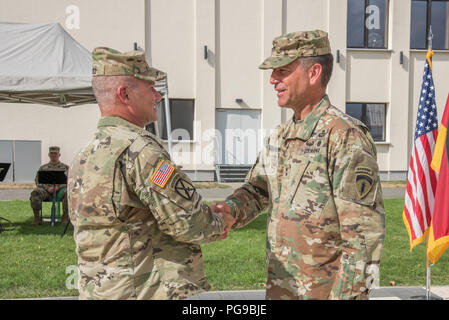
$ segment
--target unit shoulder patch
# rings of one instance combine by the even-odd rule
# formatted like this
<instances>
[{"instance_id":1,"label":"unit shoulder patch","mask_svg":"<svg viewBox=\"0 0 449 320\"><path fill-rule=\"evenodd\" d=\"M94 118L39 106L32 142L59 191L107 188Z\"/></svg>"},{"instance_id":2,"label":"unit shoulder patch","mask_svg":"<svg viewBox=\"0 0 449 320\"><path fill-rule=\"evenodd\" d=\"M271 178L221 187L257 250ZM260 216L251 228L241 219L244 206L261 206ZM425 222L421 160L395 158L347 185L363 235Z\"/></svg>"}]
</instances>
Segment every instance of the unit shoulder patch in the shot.
<instances>
[{"instance_id":1,"label":"unit shoulder patch","mask_svg":"<svg viewBox=\"0 0 449 320\"><path fill-rule=\"evenodd\" d=\"M176 183L175 185L175 189L176 193L187 200L192 200L196 190L194 186L189 182L188 181L181 178L179 178Z\"/></svg>"},{"instance_id":2,"label":"unit shoulder patch","mask_svg":"<svg viewBox=\"0 0 449 320\"><path fill-rule=\"evenodd\" d=\"M373 170L367 167L356 167L355 172L355 183L356 189L358 196L362 199L369 193L373 185L374 180L373 177Z\"/></svg>"}]
</instances>

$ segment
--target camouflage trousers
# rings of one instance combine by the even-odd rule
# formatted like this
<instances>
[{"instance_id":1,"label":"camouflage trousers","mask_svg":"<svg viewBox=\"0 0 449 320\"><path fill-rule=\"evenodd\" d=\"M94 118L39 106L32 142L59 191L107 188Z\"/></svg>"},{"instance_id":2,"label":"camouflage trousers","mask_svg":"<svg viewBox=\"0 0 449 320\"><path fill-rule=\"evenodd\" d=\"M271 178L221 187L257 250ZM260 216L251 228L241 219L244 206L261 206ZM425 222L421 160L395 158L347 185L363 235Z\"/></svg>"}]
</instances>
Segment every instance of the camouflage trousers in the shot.
<instances>
[{"instance_id":1,"label":"camouflage trousers","mask_svg":"<svg viewBox=\"0 0 449 320\"><path fill-rule=\"evenodd\" d=\"M44 189L39 187L34 189L31 193L30 198L30 204L33 210L33 211L37 211L41 210L42 206L42 202L48 200L52 199L53 194L51 194L47 191ZM61 220L63 221L67 221L68 219L68 209L67 192L65 191L62 196L61 200L62 204L63 212Z\"/></svg>"}]
</instances>

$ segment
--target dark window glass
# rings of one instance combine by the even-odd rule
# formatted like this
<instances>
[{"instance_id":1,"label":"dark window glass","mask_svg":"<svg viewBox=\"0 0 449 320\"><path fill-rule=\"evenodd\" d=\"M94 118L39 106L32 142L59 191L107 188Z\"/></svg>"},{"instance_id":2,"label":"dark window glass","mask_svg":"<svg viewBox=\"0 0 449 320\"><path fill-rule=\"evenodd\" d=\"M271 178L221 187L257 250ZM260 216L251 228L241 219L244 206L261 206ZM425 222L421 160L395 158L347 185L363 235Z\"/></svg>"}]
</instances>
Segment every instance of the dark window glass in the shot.
<instances>
[{"instance_id":1,"label":"dark window glass","mask_svg":"<svg viewBox=\"0 0 449 320\"><path fill-rule=\"evenodd\" d=\"M432 49L449 49L449 0L412 0L411 5L411 37L410 45L411 49L427 49L429 45L428 39L430 27L431 25L433 34L432 45Z\"/></svg>"},{"instance_id":2,"label":"dark window glass","mask_svg":"<svg viewBox=\"0 0 449 320\"><path fill-rule=\"evenodd\" d=\"M363 122L369 129L374 141L385 141L386 113L386 104L377 104L355 103L346 103L346 113L351 116Z\"/></svg>"},{"instance_id":3,"label":"dark window glass","mask_svg":"<svg viewBox=\"0 0 449 320\"><path fill-rule=\"evenodd\" d=\"M364 47L365 21L365 0L348 0L348 6L347 29L347 47Z\"/></svg>"},{"instance_id":4,"label":"dark window glass","mask_svg":"<svg viewBox=\"0 0 449 320\"><path fill-rule=\"evenodd\" d=\"M173 140L193 140L193 131L194 109L194 100L180 100L170 99L171 125L172 132L175 136L171 135ZM185 131L178 130L176 129L182 129Z\"/></svg>"},{"instance_id":5,"label":"dark window glass","mask_svg":"<svg viewBox=\"0 0 449 320\"><path fill-rule=\"evenodd\" d=\"M155 122L152 122L154 123L149 123L151 124L147 125L145 129L155 135L157 135L156 130Z\"/></svg>"},{"instance_id":6,"label":"dark window glass","mask_svg":"<svg viewBox=\"0 0 449 320\"><path fill-rule=\"evenodd\" d=\"M194 109L194 100L180 99L169 99L170 121L172 133L172 140L193 140L193 131ZM165 100L159 101L157 109L158 121L147 126L146 125L146 130L158 136L164 140L168 140L165 106Z\"/></svg>"},{"instance_id":7,"label":"dark window glass","mask_svg":"<svg viewBox=\"0 0 449 320\"><path fill-rule=\"evenodd\" d=\"M348 0L347 29L347 46L350 48L386 48L387 44L387 22L388 0Z\"/></svg>"},{"instance_id":8,"label":"dark window glass","mask_svg":"<svg viewBox=\"0 0 449 320\"><path fill-rule=\"evenodd\" d=\"M165 106L165 102L166 101L162 100L158 102L157 110L158 120L154 123L158 125L155 125L156 135L158 135L161 139L166 140L167 140L167 126L166 117Z\"/></svg>"},{"instance_id":9,"label":"dark window glass","mask_svg":"<svg viewBox=\"0 0 449 320\"><path fill-rule=\"evenodd\" d=\"M449 36L448 23L449 6L447 1L432 1L431 10L431 23L433 36L432 45L432 49L449 49L448 36Z\"/></svg>"},{"instance_id":10,"label":"dark window glass","mask_svg":"<svg viewBox=\"0 0 449 320\"><path fill-rule=\"evenodd\" d=\"M346 113L351 116L357 119L361 120L362 118L362 109L363 105L362 104L354 103L348 103L346 106Z\"/></svg>"},{"instance_id":11,"label":"dark window glass","mask_svg":"<svg viewBox=\"0 0 449 320\"><path fill-rule=\"evenodd\" d=\"M427 1L417 0L413 0L411 4L411 48L418 49L426 49L426 38L427 16Z\"/></svg>"}]
</instances>

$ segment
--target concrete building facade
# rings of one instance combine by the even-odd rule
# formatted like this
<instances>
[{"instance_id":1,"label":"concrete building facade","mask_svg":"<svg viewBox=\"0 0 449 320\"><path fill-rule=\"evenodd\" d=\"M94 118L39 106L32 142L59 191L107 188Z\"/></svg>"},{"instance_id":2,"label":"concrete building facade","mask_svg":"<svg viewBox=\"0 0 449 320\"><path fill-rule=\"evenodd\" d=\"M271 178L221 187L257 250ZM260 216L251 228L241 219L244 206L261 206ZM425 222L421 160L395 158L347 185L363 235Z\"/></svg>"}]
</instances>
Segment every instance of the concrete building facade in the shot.
<instances>
[{"instance_id":1,"label":"concrete building facade","mask_svg":"<svg viewBox=\"0 0 449 320\"><path fill-rule=\"evenodd\" d=\"M107 46L122 51L131 51L136 43L138 48L145 51L149 63L167 73L173 130L178 128L173 137L182 141L173 143L172 156L195 181L210 181L216 179L216 163L225 163L235 165L253 163L269 131L292 116L292 111L278 108L274 89L269 83L270 71L259 70L258 65L270 54L273 38L284 33L302 30L322 29L328 32L334 57L334 71L328 87L328 93L332 103L340 109L369 122L377 141L378 160L382 180L405 180L412 146L426 52L425 47L419 48L414 44L415 38L426 37L427 24L421 20L422 5L430 5L430 1L406 0L244 0L136 0L131 3L117 0L41 0L37 2L22 0L3 0L0 21L9 22L59 22L75 40L89 50L99 46ZM46 162L48 147L55 144L61 147L62 161L69 164L77 152L91 139L100 116L97 105L85 105L64 109L41 105L0 103L0 142L31 141L40 146L40 162L29 166L36 166ZM449 51L447 45L448 1L434 1L447 10L437 16L434 9L428 11L434 16L435 37L443 37L441 48L434 48L433 69L438 116L441 120L449 89ZM156 129L163 137L163 122Z\"/></svg>"}]
</instances>

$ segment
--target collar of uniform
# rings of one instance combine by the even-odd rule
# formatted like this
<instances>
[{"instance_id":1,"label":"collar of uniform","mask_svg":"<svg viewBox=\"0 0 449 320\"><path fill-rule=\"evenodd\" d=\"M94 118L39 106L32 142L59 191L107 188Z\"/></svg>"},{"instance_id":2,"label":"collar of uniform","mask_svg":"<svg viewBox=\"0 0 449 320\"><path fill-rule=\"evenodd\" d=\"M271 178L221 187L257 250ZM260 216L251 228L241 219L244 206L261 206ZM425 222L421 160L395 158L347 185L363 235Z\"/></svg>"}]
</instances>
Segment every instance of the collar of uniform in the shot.
<instances>
[{"instance_id":1,"label":"collar of uniform","mask_svg":"<svg viewBox=\"0 0 449 320\"><path fill-rule=\"evenodd\" d=\"M133 131L140 132L144 130L140 127L135 125L128 121L122 118L118 117L104 117L99 120L97 127L100 128L100 127L113 126L124 126L132 130Z\"/></svg>"},{"instance_id":2,"label":"collar of uniform","mask_svg":"<svg viewBox=\"0 0 449 320\"><path fill-rule=\"evenodd\" d=\"M313 109L309 115L303 120L295 121L293 116L288 122L285 130L283 135L285 139L293 139L298 138L304 141L308 140L311 136L319 120L323 114L330 106L330 100L326 94L317 105Z\"/></svg>"},{"instance_id":3,"label":"collar of uniform","mask_svg":"<svg viewBox=\"0 0 449 320\"><path fill-rule=\"evenodd\" d=\"M152 133L148 131L145 131L146 135L147 135L154 140L163 148L164 148L164 141L160 138Z\"/></svg>"},{"instance_id":4,"label":"collar of uniform","mask_svg":"<svg viewBox=\"0 0 449 320\"><path fill-rule=\"evenodd\" d=\"M113 126L123 126L128 128L135 132L137 132L141 134L142 135L147 136L154 140L155 141L163 148L164 143L163 142L160 138L148 131L141 128L122 118L118 117L114 117L108 116L110 117L104 117L100 119L97 126L98 128L102 127Z\"/></svg>"}]
</instances>

